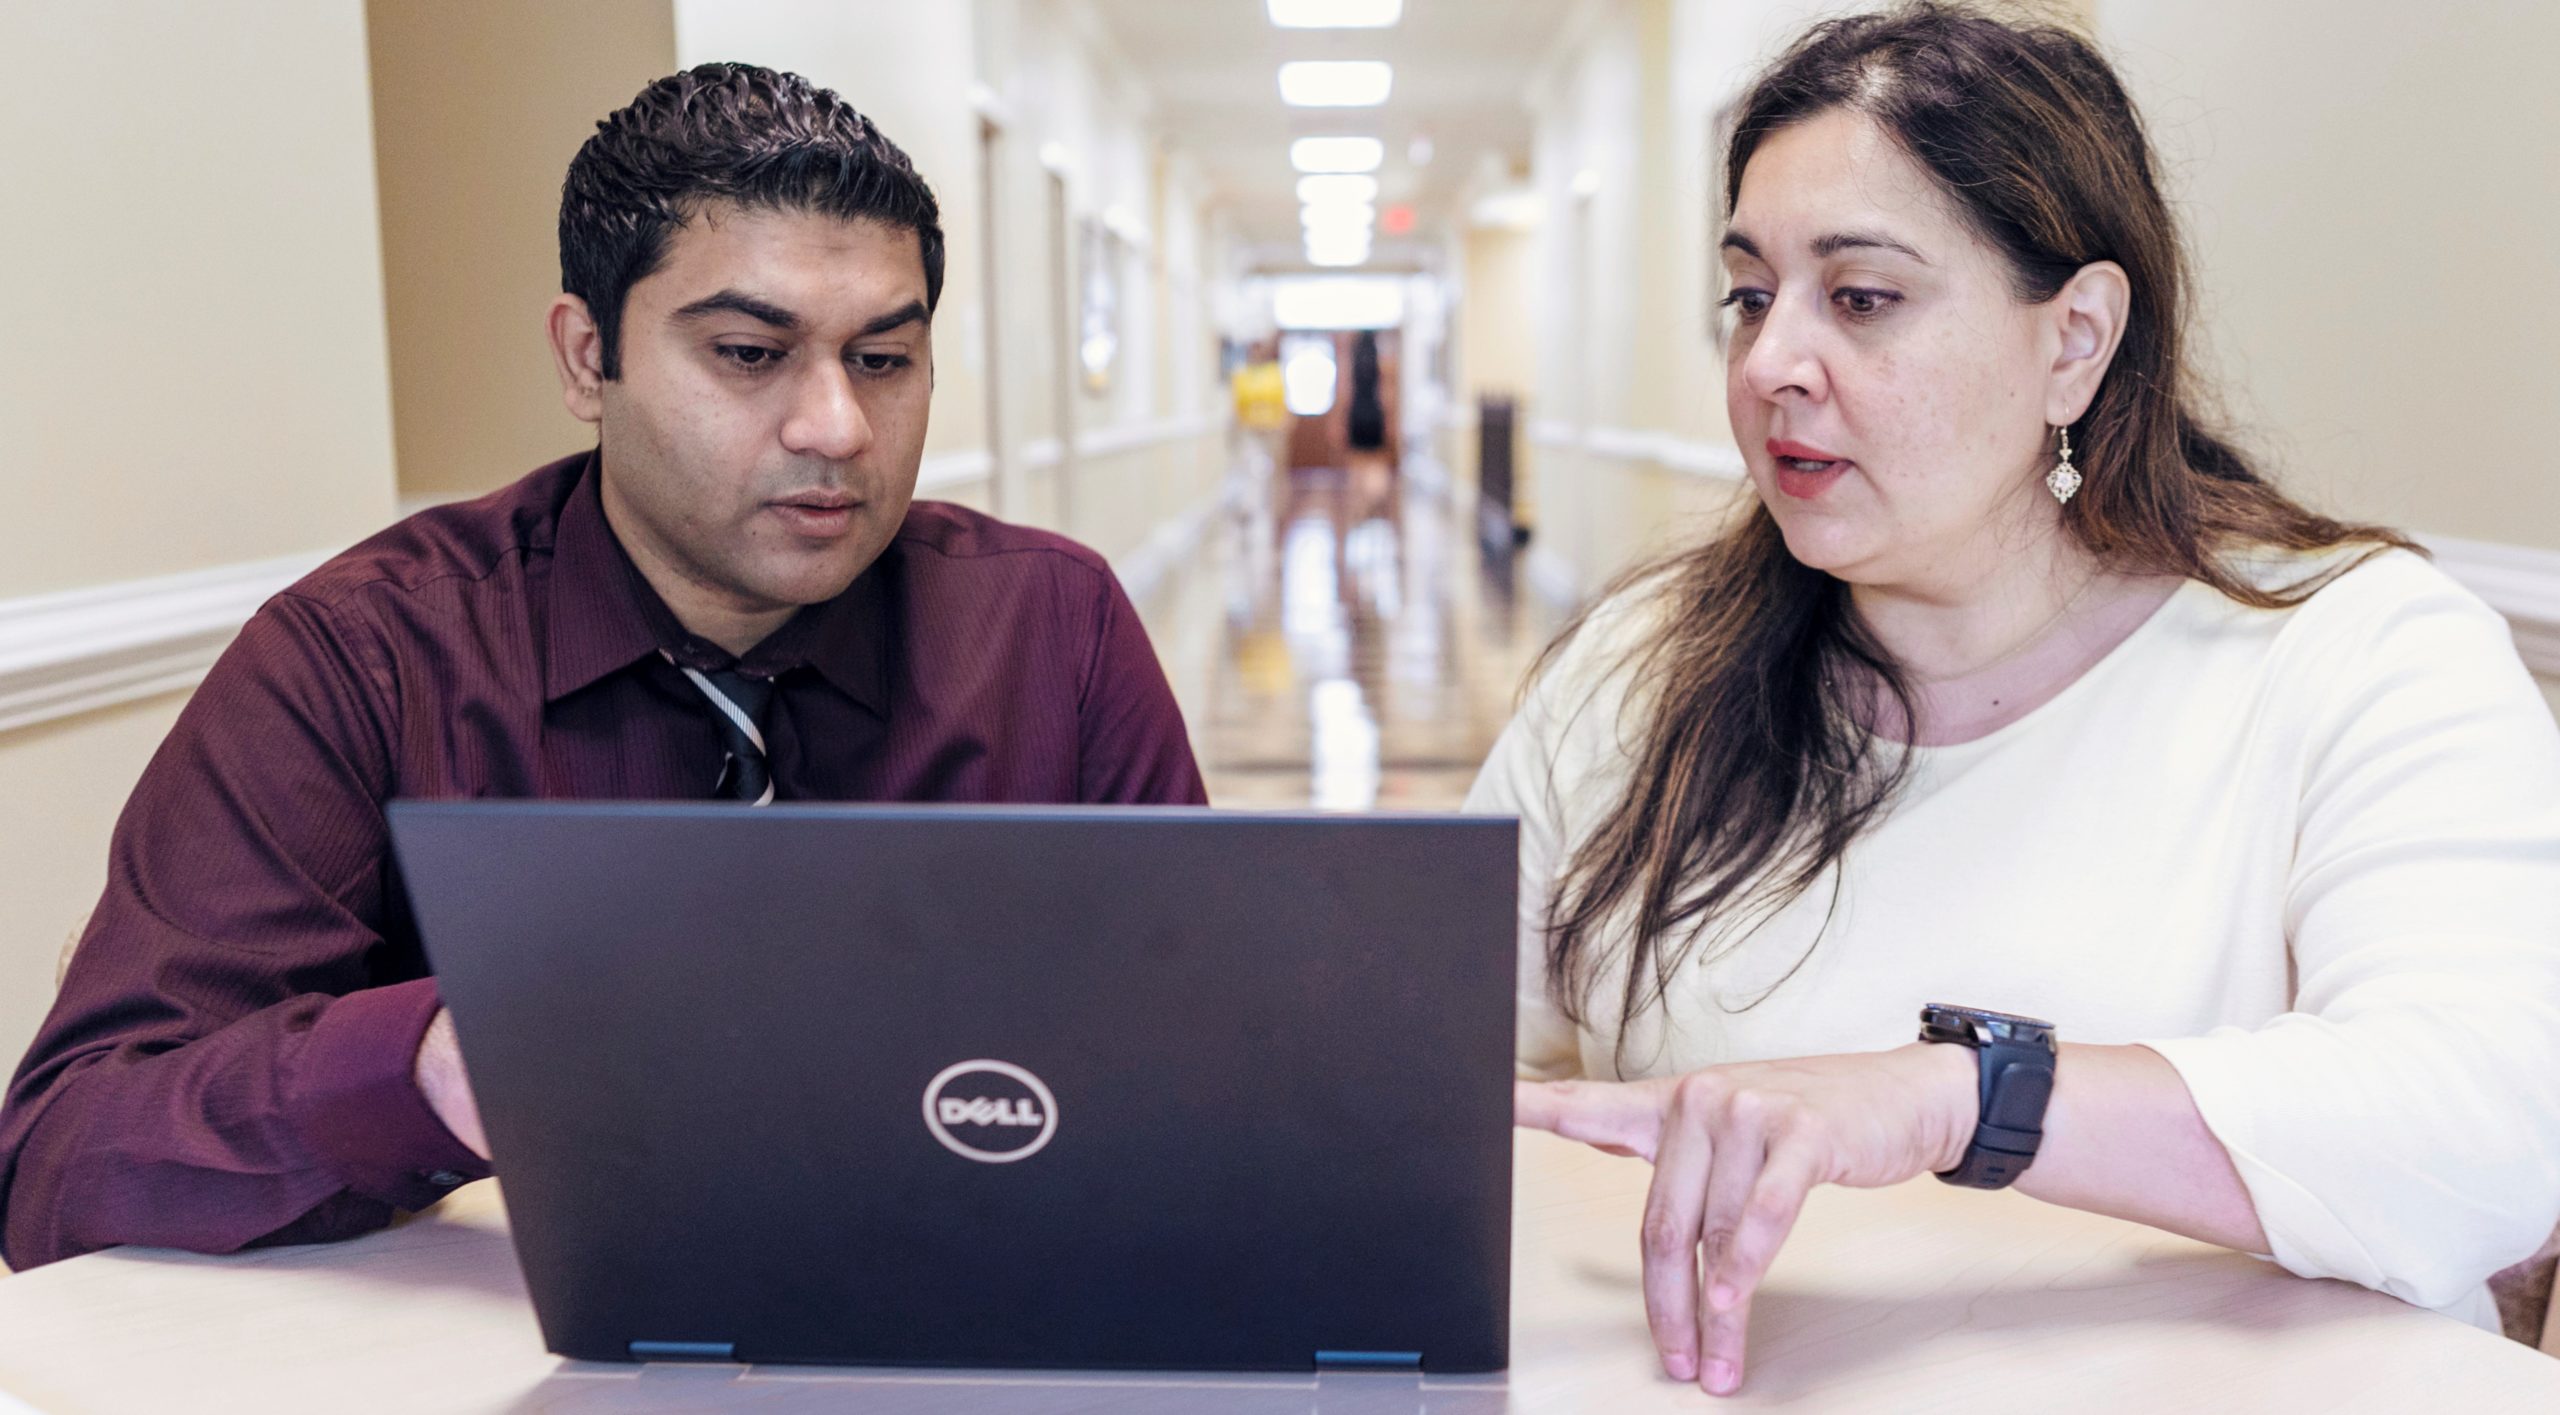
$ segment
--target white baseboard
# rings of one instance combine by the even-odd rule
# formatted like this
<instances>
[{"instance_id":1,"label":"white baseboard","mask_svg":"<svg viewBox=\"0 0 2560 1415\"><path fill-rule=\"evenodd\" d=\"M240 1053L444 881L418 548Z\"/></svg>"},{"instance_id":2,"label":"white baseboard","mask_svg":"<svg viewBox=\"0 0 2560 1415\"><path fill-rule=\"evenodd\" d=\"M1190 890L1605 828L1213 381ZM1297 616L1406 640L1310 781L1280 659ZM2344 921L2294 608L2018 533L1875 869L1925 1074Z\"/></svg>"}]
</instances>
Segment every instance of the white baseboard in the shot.
<instances>
[{"instance_id":1,"label":"white baseboard","mask_svg":"<svg viewBox=\"0 0 2560 1415\"><path fill-rule=\"evenodd\" d=\"M0 733L193 687L255 608L335 552L308 552L182 574L0 601ZM2560 679L2560 551L2428 535L2439 565L2509 619L2526 666L2546 678ZM1133 598L1145 598L1196 547L1225 501L1212 496L1168 519L1112 565ZM1524 561L1530 587L1553 604L1570 608L1583 595L1584 572L1549 545L1535 544Z\"/></svg>"},{"instance_id":2,"label":"white baseboard","mask_svg":"<svg viewBox=\"0 0 2560 1415\"><path fill-rule=\"evenodd\" d=\"M2426 534L2418 538L2433 551L2438 565L2509 619L2522 658L2535 674L2560 679L2560 551ZM1647 461L1668 470L1739 484L1747 474L1740 453L1729 445L1681 439L1664 432L1592 426L1585 428L1552 419L1530 422L1529 436L1538 445L1571 448L1630 461ZM1551 559L1547 565L1545 585L1562 586L1579 583L1573 567Z\"/></svg>"},{"instance_id":3,"label":"white baseboard","mask_svg":"<svg viewBox=\"0 0 2560 1415\"><path fill-rule=\"evenodd\" d=\"M1222 492L1205 497L1175 516L1161 522L1139 546L1111 560L1112 567L1132 603L1143 605L1177 566L1194 555L1219 514L1235 504L1242 488L1231 482Z\"/></svg>"},{"instance_id":4,"label":"white baseboard","mask_svg":"<svg viewBox=\"0 0 2560 1415\"><path fill-rule=\"evenodd\" d=\"M919 465L915 494L920 496L989 479L995 471L995 459L989 450L981 448L934 454L924 457Z\"/></svg>"},{"instance_id":5,"label":"white baseboard","mask_svg":"<svg viewBox=\"0 0 2560 1415\"><path fill-rule=\"evenodd\" d=\"M0 733L194 687L251 614L269 598L324 561L330 552L312 552L0 602Z\"/></svg>"},{"instance_id":6,"label":"white baseboard","mask_svg":"<svg viewBox=\"0 0 2560 1415\"><path fill-rule=\"evenodd\" d=\"M1077 457L1097 457L1113 455L1169 442L1204 436L1217 432L1224 424L1219 418L1203 416L1175 418L1087 431L1079 429L1074 439L1074 452Z\"/></svg>"},{"instance_id":7,"label":"white baseboard","mask_svg":"<svg viewBox=\"0 0 2560 1415\"><path fill-rule=\"evenodd\" d=\"M1747 475L1740 452L1729 444L1682 438L1665 431L1596 426L1582 427L1556 420L1534 420L1528 424L1528 436L1534 445L1575 449L1622 460L1650 462L1666 470L1721 482L1740 483Z\"/></svg>"},{"instance_id":8,"label":"white baseboard","mask_svg":"<svg viewBox=\"0 0 2560 1415\"><path fill-rule=\"evenodd\" d=\"M2431 535L2418 537L2433 553L2437 567L2479 596L2508 620L2522 661L2531 672L2545 679L2560 680L2560 551ZM1569 607L1580 601L1581 570L1547 546L1533 550L1526 563L1532 588L1553 604Z\"/></svg>"},{"instance_id":9,"label":"white baseboard","mask_svg":"<svg viewBox=\"0 0 2560 1415\"><path fill-rule=\"evenodd\" d=\"M1579 607L1582 597L1581 575L1573 563L1550 547L1534 541L1523 562L1526 579L1533 592L1555 609L1569 612Z\"/></svg>"},{"instance_id":10,"label":"white baseboard","mask_svg":"<svg viewBox=\"0 0 2560 1415\"><path fill-rule=\"evenodd\" d=\"M1212 435L1224 428L1224 419L1212 416L1174 418L1091 430L1078 430L1072 441L1074 457L1105 457L1169 442ZM1014 454L1023 468L1038 470L1053 468L1068 459L1068 444L1056 438L1042 438L1020 443Z\"/></svg>"}]
</instances>

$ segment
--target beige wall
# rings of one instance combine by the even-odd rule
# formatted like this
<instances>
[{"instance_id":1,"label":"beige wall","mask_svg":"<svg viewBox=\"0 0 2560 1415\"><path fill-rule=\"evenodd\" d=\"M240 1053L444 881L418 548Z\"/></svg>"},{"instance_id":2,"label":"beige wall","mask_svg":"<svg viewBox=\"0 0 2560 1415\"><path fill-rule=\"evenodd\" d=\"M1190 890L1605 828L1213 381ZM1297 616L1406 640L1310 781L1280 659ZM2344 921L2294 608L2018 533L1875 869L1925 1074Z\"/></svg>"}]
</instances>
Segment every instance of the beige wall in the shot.
<instances>
[{"instance_id":1,"label":"beige wall","mask_svg":"<svg viewBox=\"0 0 2560 1415\"><path fill-rule=\"evenodd\" d=\"M592 444L593 432L564 411L543 330L543 312L560 287L556 226L563 173L599 119L676 66L673 9L666 0L367 0L399 487L404 500L439 499L487 491L550 459Z\"/></svg>"},{"instance_id":2,"label":"beige wall","mask_svg":"<svg viewBox=\"0 0 2560 1415\"><path fill-rule=\"evenodd\" d=\"M388 520L394 500L362 11L330 0L283 0L251 9L103 0L88 4L0 4L0 54L14 58L0 94L0 167L11 211L0 236L0 422L7 448L0 460L0 599L344 544Z\"/></svg>"},{"instance_id":3,"label":"beige wall","mask_svg":"<svg viewBox=\"0 0 2560 1415\"><path fill-rule=\"evenodd\" d=\"M976 215L978 137L969 91L975 66L971 8L954 0L675 0L675 48L679 65L738 60L793 71L838 92L906 152L938 197L946 241L946 283L935 321L935 387L926 455L986 448L984 393L986 354L979 304L980 231Z\"/></svg>"},{"instance_id":4,"label":"beige wall","mask_svg":"<svg viewBox=\"0 0 2560 1415\"><path fill-rule=\"evenodd\" d=\"M2135 84L2198 255L2206 323L2228 397L2260 443L2277 451L2290 484L2346 512L2461 537L2560 548L2560 478L2551 475L2552 420L2560 402L2560 93L2549 72L2560 51L2560 7L2536 0L2451 0L2421 6L2383 0L2099 0L2099 35Z\"/></svg>"},{"instance_id":5,"label":"beige wall","mask_svg":"<svg viewBox=\"0 0 2560 1415\"><path fill-rule=\"evenodd\" d=\"M363 12L352 4L283 0L249 9L166 4L0 5L0 52L18 60L0 94L0 186L12 194L11 217L0 229L0 426L7 444L0 466L0 599L342 546L386 523L395 505ZM113 816L184 698L175 695L0 735L0 1056L17 1056L49 1002L59 944L95 903Z\"/></svg>"},{"instance_id":6,"label":"beige wall","mask_svg":"<svg viewBox=\"0 0 2560 1415\"><path fill-rule=\"evenodd\" d=\"M88 918L104 885L110 830L137 778L186 699L178 694L39 725L0 737L0 863L0 895L9 905L0 930L0 1058L11 1066L25 1049L53 998L55 967L67 936Z\"/></svg>"},{"instance_id":7,"label":"beige wall","mask_svg":"<svg viewBox=\"0 0 2560 1415\"><path fill-rule=\"evenodd\" d=\"M735 58L793 69L837 89L910 153L940 198L948 247L946 289L936 322L937 382L927 454L999 452L1012 468L1005 485L949 483L929 493L1063 531L1115 556L1136 548L1157 525L1210 492L1219 469L1213 438L1199 436L1078 457L1065 471L1032 467L1027 448L1059 439L1068 424L1084 440L1206 414L1219 393L1211 378L1206 189L1151 125L1144 90L1121 65L1086 8L1072 0L995 0L925 5L877 0L676 0L676 44L683 64ZM1117 264L1120 354L1108 391L1059 393L1067 338L1060 326L1047 154L1064 174L1069 222L1063 260L1072 293L1086 218L1112 218L1131 232ZM990 173L981 128L980 93L1001 123ZM1004 332L990 338L987 241L993 241L994 293ZM989 380L1000 380L1002 428L990 428ZM992 224L983 208L988 187L996 200Z\"/></svg>"},{"instance_id":8,"label":"beige wall","mask_svg":"<svg viewBox=\"0 0 2560 1415\"><path fill-rule=\"evenodd\" d=\"M2560 323L2538 313L2560 302L2560 98L2535 67L2560 49L2560 7L2496 0L2411 8L2375 0L2271 0L2240 7L2197 0L2101 0L2036 9L2094 26L2136 89L2198 262L2206 350L2244 434L2305 497L2347 513L2464 538L2560 548L2560 482L2542 473L2544 425L2560 399ZM1831 5L1789 0L1603 0L1536 89L1535 180L1549 208L1533 260L1542 427L1660 433L1695 444L1726 444L1722 365L1708 328L1709 242L1721 200L1711 189L1710 121L1775 49ZM1699 503L1654 459L1543 445L1531 449L1544 541L1590 583L1662 538L1666 503Z\"/></svg>"},{"instance_id":9,"label":"beige wall","mask_svg":"<svg viewBox=\"0 0 2560 1415\"><path fill-rule=\"evenodd\" d=\"M1114 53L1085 6L1072 0L976 0L977 78L1002 116L994 177L998 210L997 293L1007 332L994 356L1004 379L1002 445L1018 470L1009 515L1060 528L1113 553L1185 503L1140 504L1160 455L1085 456L1062 474L1028 467L1021 449L1075 432L1078 439L1211 412L1221 396L1212 359L1211 279L1221 266L1210 230L1206 185L1165 143L1143 86ZM1115 220L1139 238L1121 242L1117 266L1119 355L1109 390L1094 394L1076 377L1070 349L1089 224ZM1062 186L1067 221L1060 232L1052 209ZM1173 463L1189 467L1190 453L1175 452Z\"/></svg>"}]
</instances>

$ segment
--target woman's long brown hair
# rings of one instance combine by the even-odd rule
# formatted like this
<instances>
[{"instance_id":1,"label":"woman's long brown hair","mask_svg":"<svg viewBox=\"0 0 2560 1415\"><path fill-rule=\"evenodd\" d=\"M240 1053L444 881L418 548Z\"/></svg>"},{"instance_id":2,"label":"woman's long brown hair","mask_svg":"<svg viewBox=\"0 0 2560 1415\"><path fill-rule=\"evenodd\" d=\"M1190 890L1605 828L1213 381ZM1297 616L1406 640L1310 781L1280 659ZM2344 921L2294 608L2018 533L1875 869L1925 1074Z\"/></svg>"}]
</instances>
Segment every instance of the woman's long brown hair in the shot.
<instances>
[{"instance_id":1,"label":"woman's long brown hair","mask_svg":"<svg viewBox=\"0 0 2560 1415\"><path fill-rule=\"evenodd\" d=\"M2184 344L2188 294L2182 251L2142 125L2112 68L2080 36L2058 26L2012 23L1944 3L1921 3L1817 25L1758 78L1739 107L1725 165L1728 220L1750 156L1772 133L1834 108L1871 118L1934 177L1977 233L2006 256L2018 300L2042 304L2088 263L2114 260L2128 276L2132 297L2121 344L2088 409L2071 429L2085 485L2061 516L2066 531L2110 570L2196 578L2238 603L2270 609L2296 606L2337 575L2390 546L2415 547L2395 531L2320 517L2274 490L2206 415ZM1833 870L1852 841L1886 815L1908 775L1908 749L1871 730L1881 686L1887 719L1915 720L1908 676L1862 626L1840 582L1793 559L1766 507L1758 507L1717 539L1631 571L1594 602L1649 596L1660 628L1612 667L1641 688L1628 706L1642 721L1627 790L1573 853L1549 911L1547 979L1570 1017L1588 1022L1597 979L1623 961L1620 1022L1660 1002L1678 968L1722 954ZM2273 590L2254 582L2232 553L2256 549L2307 552L2362 545ZM1586 609L1539 661L1543 672L1589 620Z\"/></svg>"}]
</instances>

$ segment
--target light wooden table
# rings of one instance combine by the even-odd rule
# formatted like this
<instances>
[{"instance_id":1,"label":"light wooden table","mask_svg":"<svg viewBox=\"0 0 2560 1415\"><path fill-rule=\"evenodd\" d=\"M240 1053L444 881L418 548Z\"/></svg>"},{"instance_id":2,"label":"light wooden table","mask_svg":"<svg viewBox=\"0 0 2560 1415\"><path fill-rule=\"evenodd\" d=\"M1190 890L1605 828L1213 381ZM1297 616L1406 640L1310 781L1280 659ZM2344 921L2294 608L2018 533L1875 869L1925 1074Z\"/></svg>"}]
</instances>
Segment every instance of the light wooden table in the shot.
<instances>
[{"instance_id":1,"label":"light wooden table","mask_svg":"<svg viewBox=\"0 0 2560 1415\"><path fill-rule=\"evenodd\" d=\"M0 1411L89 1412L606 1412L690 1410L924 1412L1172 1411L1488 1415L1492 1412L1704 1410L1718 1401L1660 1376L1641 1313L1635 1236L1648 1169L1539 1134L1518 1140L1513 1369L1500 1377L1035 1375L762 1367L598 1366L564 1362L543 1352L508 1241L497 1187L476 1184L399 1228L355 1242L212 1258L135 1249L92 1255L0 1281ZM2347 1284L2297 1280L2262 1263L2149 1230L2008 1195L1961 1192L1924 1180L1887 1191L1819 1190L1757 1303L1748 1383L1733 1407L1797 1404L1827 1411L2044 1410L2560 1411L2560 1360Z\"/></svg>"}]
</instances>

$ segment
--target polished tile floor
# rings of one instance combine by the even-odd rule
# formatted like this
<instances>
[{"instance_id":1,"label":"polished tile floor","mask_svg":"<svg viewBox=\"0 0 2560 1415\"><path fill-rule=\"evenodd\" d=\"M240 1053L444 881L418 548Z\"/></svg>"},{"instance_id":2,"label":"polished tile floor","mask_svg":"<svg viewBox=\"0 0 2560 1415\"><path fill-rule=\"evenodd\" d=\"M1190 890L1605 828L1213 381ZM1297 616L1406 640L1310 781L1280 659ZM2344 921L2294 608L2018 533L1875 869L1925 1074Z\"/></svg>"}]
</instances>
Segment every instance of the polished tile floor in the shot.
<instances>
[{"instance_id":1,"label":"polished tile floor","mask_svg":"<svg viewBox=\"0 0 2560 1415\"><path fill-rule=\"evenodd\" d=\"M1376 468L1276 473L1250 454L1235 467L1229 502L1189 561L1167 574L1140 606L1184 710L1214 804L1255 809L1444 810L1455 808L1510 714L1522 675L1561 620L1510 567L1488 558L1446 491L1448 476L1429 460L1410 460L1401 476Z\"/></svg>"}]
</instances>

